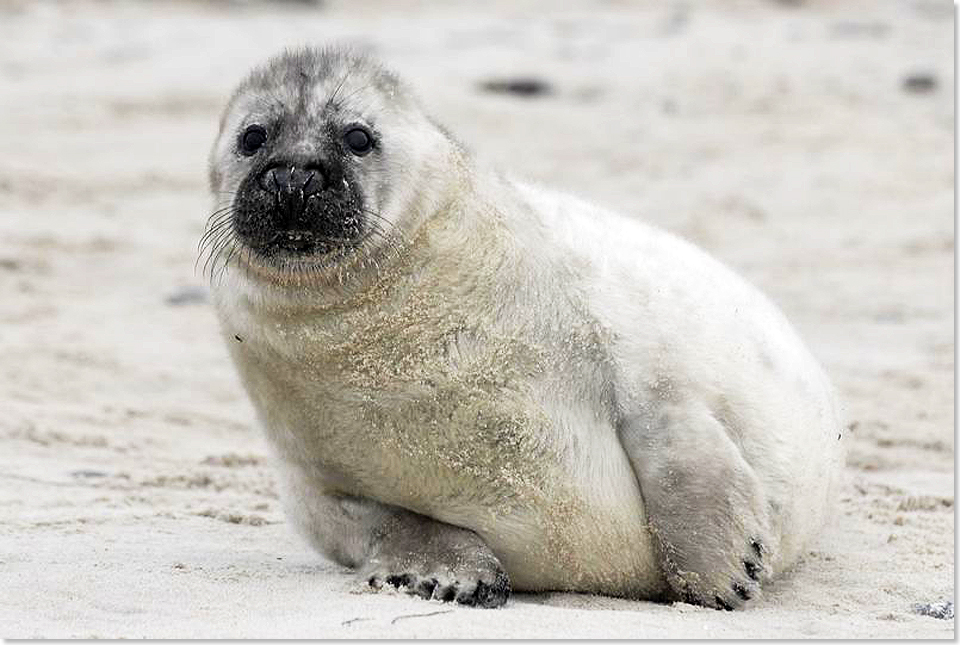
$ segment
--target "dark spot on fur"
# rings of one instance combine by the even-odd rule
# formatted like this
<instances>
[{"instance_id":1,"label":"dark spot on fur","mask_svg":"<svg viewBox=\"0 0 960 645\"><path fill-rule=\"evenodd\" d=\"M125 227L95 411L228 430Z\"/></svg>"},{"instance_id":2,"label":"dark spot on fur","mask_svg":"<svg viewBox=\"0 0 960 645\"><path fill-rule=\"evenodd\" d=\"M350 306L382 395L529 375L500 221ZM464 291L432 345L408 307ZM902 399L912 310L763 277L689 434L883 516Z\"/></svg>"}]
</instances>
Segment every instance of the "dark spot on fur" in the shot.
<instances>
[{"instance_id":1,"label":"dark spot on fur","mask_svg":"<svg viewBox=\"0 0 960 645\"><path fill-rule=\"evenodd\" d=\"M760 567L756 563L749 561L744 561L744 568L746 573L749 578L755 581L759 581L759 577Z\"/></svg>"},{"instance_id":2,"label":"dark spot on fur","mask_svg":"<svg viewBox=\"0 0 960 645\"><path fill-rule=\"evenodd\" d=\"M242 343L243 341L243 340L239 335L235 334L234 337L236 341Z\"/></svg>"},{"instance_id":3,"label":"dark spot on fur","mask_svg":"<svg viewBox=\"0 0 960 645\"><path fill-rule=\"evenodd\" d=\"M733 607L726 602L719 596L715 596L715 602L718 609L726 611L732 611Z\"/></svg>"}]
</instances>

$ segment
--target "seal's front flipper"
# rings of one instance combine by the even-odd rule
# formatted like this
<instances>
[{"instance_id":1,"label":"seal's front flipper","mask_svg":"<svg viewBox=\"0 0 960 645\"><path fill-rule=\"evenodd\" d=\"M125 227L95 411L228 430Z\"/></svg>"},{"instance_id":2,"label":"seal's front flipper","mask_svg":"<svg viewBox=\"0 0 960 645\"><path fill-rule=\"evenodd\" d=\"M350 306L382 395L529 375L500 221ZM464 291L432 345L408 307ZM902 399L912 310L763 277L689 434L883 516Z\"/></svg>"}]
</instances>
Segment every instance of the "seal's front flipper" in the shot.
<instances>
[{"instance_id":1,"label":"seal's front flipper","mask_svg":"<svg viewBox=\"0 0 960 645\"><path fill-rule=\"evenodd\" d=\"M446 602L453 601L465 605L489 608L503 606L510 594L510 580L495 555L476 533L409 512L399 512L378 528L368 560L359 570L359 582L375 589L391 586L410 594Z\"/></svg>"},{"instance_id":2,"label":"seal's front flipper","mask_svg":"<svg viewBox=\"0 0 960 645\"><path fill-rule=\"evenodd\" d=\"M686 403L672 405L666 402L655 411L627 418L620 430L621 441L633 465L639 483L650 528L658 547L661 567L676 599L721 609L734 609L759 596L761 583L768 575L776 547L771 540L769 511L758 478L722 425L707 409Z\"/></svg>"},{"instance_id":3,"label":"seal's front flipper","mask_svg":"<svg viewBox=\"0 0 960 645\"><path fill-rule=\"evenodd\" d=\"M284 497L288 515L300 533L318 550L332 560L357 570L362 588L380 589L386 585L426 598L484 607L496 607L504 604L511 593L509 579L498 559L482 539L472 531L441 522L405 509L366 498L325 491L326 480L292 462L282 462Z\"/></svg>"}]
</instances>

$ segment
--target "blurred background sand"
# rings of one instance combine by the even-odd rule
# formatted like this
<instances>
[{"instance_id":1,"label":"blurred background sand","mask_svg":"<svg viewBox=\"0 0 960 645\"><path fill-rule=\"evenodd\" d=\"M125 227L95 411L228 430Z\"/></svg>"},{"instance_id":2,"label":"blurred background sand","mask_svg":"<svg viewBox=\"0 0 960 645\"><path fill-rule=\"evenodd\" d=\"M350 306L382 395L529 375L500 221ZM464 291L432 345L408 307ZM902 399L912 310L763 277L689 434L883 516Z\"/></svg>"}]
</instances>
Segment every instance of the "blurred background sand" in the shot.
<instances>
[{"instance_id":1,"label":"blurred background sand","mask_svg":"<svg viewBox=\"0 0 960 645\"><path fill-rule=\"evenodd\" d=\"M918 614L914 604L953 601L954 559L954 129L953 6L947 0L857 1L805 0L524 2L18 2L0 3L0 108L3 151L0 162L0 637L94 637L953 637L954 622ZM391 595L347 594L351 574L308 550L283 521L267 450L217 332L202 280L194 271L195 247L212 204L206 192L205 163L223 103L246 69L285 46L336 41L371 50L417 87L427 107L485 161L680 233L728 263L769 294L792 320L838 385L850 431L847 479L834 520L792 573L773 585L752 609L735 613L570 594L517 595L504 610L478 611ZM525 79L529 94L501 90Z\"/></svg>"}]
</instances>

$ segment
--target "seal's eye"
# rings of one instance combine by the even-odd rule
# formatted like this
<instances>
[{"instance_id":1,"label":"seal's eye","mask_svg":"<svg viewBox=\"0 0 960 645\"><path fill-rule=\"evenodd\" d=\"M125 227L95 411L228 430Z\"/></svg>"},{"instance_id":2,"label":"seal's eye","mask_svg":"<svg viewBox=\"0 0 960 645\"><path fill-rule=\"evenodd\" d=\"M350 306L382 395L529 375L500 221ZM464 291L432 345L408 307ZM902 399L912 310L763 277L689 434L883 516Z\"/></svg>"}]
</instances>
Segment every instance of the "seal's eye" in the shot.
<instances>
[{"instance_id":1,"label":"seal's eye","mask_svg":"<svg viewBox=\"0 0 960 645\"><path fill-rule=\"evenodd\" d=\"M240 152L246 156L254 154L266 141L267 135L265 128L259 125L251 125L245 129L240 139Z\"/></svg>"},{"instance_id":2,"label":"seal's eye","mask_svg":"<svg viewBox=\"0 0 960 645\"><path fill-rule=\"evenodd\" d=\"M361 156L366 154L373 148L373 140L371 135L365 128L359 127L354 127L346 132L344 136L344 140L346 144L354 154Z\"/></svg>"}]
</instances>

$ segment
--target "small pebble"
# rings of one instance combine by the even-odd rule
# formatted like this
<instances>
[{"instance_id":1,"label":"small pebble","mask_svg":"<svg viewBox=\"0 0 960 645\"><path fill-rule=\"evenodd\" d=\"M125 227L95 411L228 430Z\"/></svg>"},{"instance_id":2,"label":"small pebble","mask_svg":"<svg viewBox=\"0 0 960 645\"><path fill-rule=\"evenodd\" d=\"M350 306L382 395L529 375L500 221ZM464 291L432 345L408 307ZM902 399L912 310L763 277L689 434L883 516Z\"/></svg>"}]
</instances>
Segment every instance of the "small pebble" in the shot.
<instances>
[{"instance_id":1,"label":"small pebble","mask_svg":"<svg viewBox=\"0 0 960 645\"><path fill-rule=\"evenodd\" d=\"M908 74L904 79L902 84L903 90L909 93L920 94L929 93L937 89L938 83L936 78L933 74L922 72Z\"/></svg>"},{"instance_id":2,"label":"small pebble","mask_svg":"<svg viewBox=\"0 0 960 645\"><path fill-rule=\"evenodd\" d=\"M75 477L92 478L106 477L107 473L99 471L91 470L78 470L76 471L72 471L71 475Z\"/></svg>"},{"instance_id":3,"label":"small pebble","mask_svg":"<svg viewBox=\"0 0 960 645\"><path fill-rule=\"evenodd\" d=\"M951 600L937 603L917 603L912 606L912 611L917 614L938 619L949 620L954 618L954 604Z\"/></svg>"},{"instance_id":4,"label":"small pebble","mask_svg":"<svg viewBox=\"0 0 960 645\"><path fill-rule=\"evenodd\" d=\"M481 88L487 92L511 94L523 97L535 97L550 94L552 91L550 84L543 80L530 77L518 77L520 78L488 80L482 83Z\"/></svg>"},{"instance_id":5,"label":"small pebble","mask_svg":"<svg viewBox=\"0 0 960 645\"><path fill-rule=\"evenodd\" d=\"M190 304L206 303L207 299L207 290L199 286L187 286L179 289L165 298L166 303L173 306L180 306Z\"/></svg>"}]
</instances>

